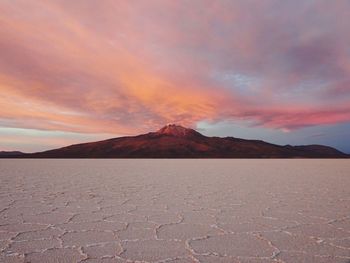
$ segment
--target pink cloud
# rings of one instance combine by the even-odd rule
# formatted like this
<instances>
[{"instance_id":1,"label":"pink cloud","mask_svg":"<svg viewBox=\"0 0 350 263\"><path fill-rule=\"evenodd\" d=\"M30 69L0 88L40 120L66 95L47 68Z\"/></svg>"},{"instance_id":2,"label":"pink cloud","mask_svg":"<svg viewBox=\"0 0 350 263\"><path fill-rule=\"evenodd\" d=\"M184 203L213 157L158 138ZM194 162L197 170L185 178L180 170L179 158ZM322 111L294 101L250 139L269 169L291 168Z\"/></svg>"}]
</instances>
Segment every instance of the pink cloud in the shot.
<instances>
[{"instance_id":1,"label":"pink cloud","mask_svg":"<svg viewBox=\"0 0 350 263\"><path fill-rule=\"evenodd\" d=\"M191 126L202 120L217 121L221 120L248 119L262 126L290 130L313 125L338 123L350 121L350 94L348 85L350 73L349 53L350 39L346 20L350 15L350 2L340 0L330 6L328 1L307 2L303 1L227 1L81 1L14 1L0 2L1 19L0 36L0 91L3 95L0 99L0 125L7 127L17 127L82 132L102 132L129 134L147 131L171 121ZM239 87L240 83L220 80L224 73L240 75L257 80L252 87Z\"/></svg>"}]
</instances>

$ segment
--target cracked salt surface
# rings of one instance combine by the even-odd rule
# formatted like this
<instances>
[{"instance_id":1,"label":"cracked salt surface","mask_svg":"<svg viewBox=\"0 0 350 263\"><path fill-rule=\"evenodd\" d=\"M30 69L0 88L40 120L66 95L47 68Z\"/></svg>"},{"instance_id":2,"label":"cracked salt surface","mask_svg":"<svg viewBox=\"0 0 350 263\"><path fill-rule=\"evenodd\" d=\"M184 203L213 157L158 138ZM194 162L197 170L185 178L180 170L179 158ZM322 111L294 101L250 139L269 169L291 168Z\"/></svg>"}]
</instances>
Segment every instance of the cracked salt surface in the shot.
<instances>
[{"instance_id":1,"label":"cracked salt surface","mask_svg":"<svg viewBox=\"0 0 350 263\"><path fill-rule=\"evenodd\" d=\"M350 162L346 160L0 160L0 262L68 262L101 263L120 262L161 262L185 263L189 262L266 263L278 262L283 263L350 263Z\"/></svg>"}]
</instances>

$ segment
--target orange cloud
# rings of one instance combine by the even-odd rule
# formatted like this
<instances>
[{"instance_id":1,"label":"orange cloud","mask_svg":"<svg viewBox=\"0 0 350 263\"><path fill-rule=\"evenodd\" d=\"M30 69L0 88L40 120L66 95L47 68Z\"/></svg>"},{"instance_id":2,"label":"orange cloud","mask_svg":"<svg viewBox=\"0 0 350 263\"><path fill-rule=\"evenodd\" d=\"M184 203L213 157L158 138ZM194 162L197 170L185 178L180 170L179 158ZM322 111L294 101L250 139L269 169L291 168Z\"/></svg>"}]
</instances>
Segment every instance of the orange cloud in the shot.
<instances>
[{"instance_id":1,"label":"orange cloud","mask_svg":"<svg viewBox=\"0 0 350 263\"><path fill-rule=\"evenodd\" d=\"M186 1L182 2L168 1L104 1L100 3L85 1L15 1L0 2L0 58L0 126L80 132L130 134L146 131L170 122L191 126L202 120L214 121L236 119L250 119L260 125L282 129L294 129L306 126L350 121L349 97L321 97L328 92L318 92L323 87L336 92L340 82L345 84L350 71L344 44L343 26L334 20L334 27L339 26L339 33L332 28L318 29L303 16L311 10L323 10L325 3L313 5L285 3L281 10L273 11L273 2L262 3L258 1L230 3ZM305 13L295 13L300 19L292 23L286 12L296 12L300 9ZM252 5L258 9L257 14L249 16L245 10L253 11ZM335 3L329 17L334 18L338 10ZM325 23L322 16L315 14L315 20ZM270 14L274 19L270 20L260 14ZM339 5L342 9L346 3Z\"/></svg>"}]
</instances>

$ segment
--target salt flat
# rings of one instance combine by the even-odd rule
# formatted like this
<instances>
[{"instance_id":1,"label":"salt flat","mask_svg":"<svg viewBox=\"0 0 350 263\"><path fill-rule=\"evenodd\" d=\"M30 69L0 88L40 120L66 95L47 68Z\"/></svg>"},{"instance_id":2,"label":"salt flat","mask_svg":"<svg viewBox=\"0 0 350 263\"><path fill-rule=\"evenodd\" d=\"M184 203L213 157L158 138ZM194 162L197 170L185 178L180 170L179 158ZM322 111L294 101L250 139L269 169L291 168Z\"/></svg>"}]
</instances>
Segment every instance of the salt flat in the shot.
<instances>
[{"instance_id":1,"label":"salt flat","mask_svg":"<svg viewBox=\"0 0 350 263\"><path fill-rule=\"evenodd\" d=\"M114 160L0 160L0 262L161 262L239 262L266 263L270 262L311 263L350 262L350 160Z\"/></svg>"}]
</instances>

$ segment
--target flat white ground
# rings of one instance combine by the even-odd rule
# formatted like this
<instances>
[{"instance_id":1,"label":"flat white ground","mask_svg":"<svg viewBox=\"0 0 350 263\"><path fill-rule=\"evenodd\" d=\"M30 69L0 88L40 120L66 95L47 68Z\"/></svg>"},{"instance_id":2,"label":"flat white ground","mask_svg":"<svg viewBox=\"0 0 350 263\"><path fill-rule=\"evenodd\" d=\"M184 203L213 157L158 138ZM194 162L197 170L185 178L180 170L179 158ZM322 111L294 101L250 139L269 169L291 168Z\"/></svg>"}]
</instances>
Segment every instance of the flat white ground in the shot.
<instances>
[{"instance_id":1,"label":"flat white ground","mask_svg":"<svg viewBox=\"0 0 350 263\"><path fill-rule=\"evenodd\" d=\"M220 262L262 263L273 262L304 263L327 263L350 262L350 160L0 160L0 262L106 262Z\"/></svg>"}]
</instances>

